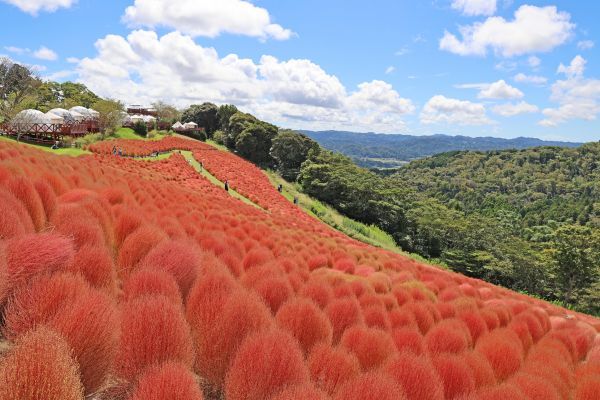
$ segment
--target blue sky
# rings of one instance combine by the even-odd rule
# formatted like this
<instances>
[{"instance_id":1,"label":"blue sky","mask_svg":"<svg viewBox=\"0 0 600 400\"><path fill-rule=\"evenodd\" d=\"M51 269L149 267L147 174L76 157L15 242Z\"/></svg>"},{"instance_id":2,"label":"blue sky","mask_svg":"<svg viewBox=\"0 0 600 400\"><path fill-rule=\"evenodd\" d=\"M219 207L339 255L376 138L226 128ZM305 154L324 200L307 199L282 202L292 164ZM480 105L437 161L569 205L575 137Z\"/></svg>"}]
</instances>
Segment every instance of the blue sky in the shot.
<instances>
[{"instance_id":1,"label":"blue sky","mask_svg":"<svg viewBox=\"0 0 600 400\"><path fill-rule=\"evenodd\" d=\"M33 66L44 79L81 81L102 96L120 99L127 103L149 103L160 99L182 107L199 102L234 103L242 109L283 127L421 134L439 133L505 137L529 136L542 138L578 141L600 140L600 52L599 1L435 0L420 1L374 0L368 3L351 0L255 0L135 0L119 1L83 0L0 0L0 15L4 23L0 35L0 54Z\"/></svg>"}]
</instances>

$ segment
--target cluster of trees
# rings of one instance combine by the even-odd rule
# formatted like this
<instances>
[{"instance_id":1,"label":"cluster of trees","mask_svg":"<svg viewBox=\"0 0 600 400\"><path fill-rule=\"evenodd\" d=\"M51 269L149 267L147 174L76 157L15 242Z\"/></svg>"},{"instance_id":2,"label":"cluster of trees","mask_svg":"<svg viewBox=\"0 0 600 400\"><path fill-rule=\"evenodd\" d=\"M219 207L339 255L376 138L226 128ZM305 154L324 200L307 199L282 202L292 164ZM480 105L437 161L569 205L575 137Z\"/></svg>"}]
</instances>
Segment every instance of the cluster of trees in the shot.
<instances>
[{"instance_id":1,"label":"cluster of trees","mask_svg":"<svg viewBox=\"0 0 600 400\"><path fill-rule=\"evenodd\" d=\"M390 234L403 249L444 264L459 272L594 314L600 313L600 143L592 143L577 149L551 148L537 148L517 151L467 152L447 153L413 162L392 176L381 176L357 166L347 157L324 150L312 152L302 166L298 180L306 193L329 204L348 216L365 223L376 224Z\"/></svg>"}]
</instances>

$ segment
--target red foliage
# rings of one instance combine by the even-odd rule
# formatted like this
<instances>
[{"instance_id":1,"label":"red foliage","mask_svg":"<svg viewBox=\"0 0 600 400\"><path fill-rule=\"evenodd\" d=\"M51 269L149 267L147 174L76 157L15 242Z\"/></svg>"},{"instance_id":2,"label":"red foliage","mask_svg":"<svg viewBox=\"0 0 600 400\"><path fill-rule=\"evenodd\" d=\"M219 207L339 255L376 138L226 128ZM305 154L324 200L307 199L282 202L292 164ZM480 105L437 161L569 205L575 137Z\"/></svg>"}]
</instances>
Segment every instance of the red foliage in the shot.
<instances>
[{"instance_id":1,"label":"red foliage","mask_svg":"<svg viewBox=\"0 0 600 400\"><path fill-rule=\"evenodd\" d=\"M167 238L165 234L157 228L147 225L143 225L130 234L124 241L119 251L117 263L119 268L118 272L121 279L129 275L140 263L147 254L161 242Z\"/></svg>"},{"instance_id":2,"label":"red foliage","mask_svg":"<svg viewBox=\"0 0 600 400\"><path fill-rule=\"evenodd\" d=\"M435 368L443 383L445 398L452 399L469 394L475 390L475 380L470 368L465 364L463 359L459 356L448 354L438 354L432 361Z\"/></svg>"},{"instance_id":3,"label":"red foliage","mask_svg":"<svg viewBox=\"0 0 600 400\"><path fill-rule=\"evenodd\" d=\"M73 359L69 346L61 336L46 328L41 327L35 330L30 331L18 340L14 347L0 362L0 399L5 400L13 399L26 400L83 400L83 390L79 377L78 365Z\"/></svg>"},{"instance_id":4,"label":"red foliage","mask_svg":"<svg viewBox=\"0 0 600 400\"><path fill-rule=\"evenodd\" d=\"M479 353L473 351L469 351L462 354L462 357L466 365L468 365L472 372L475 380L475 384L476 388L479 388L487 386L495 385L497 382L494 371L486 358Z\"/></svg>"},{"instance_id":5,"label":"red foliage","mask_svg":"<svg viewBox=\"0 0 600 400\"><path fill-rule=\"evenodd\" d=\"M343 348L339 347L333 348L325 344L320 344L313 347L307 362L311 377L318 387L326 391L329 395L333 395L340 387L343 383L360 373L360 364L357 358Z\"/></svg>"},{"instance_id":6,"label":"red foliage","mask_svg":"<svg viewBox=\"0 0 600 400\"><path fill-rule=\"evenodd\" d=\"M387 333L377 329L361 327L351 327L342 335L341 343L344 347L356 355L360 363L363 370L367 371L375 369L382 365L389 357L393 356L396 350L393 340Z\"/></svg>"},{"instance_id":7,"label":"red foliage","mask_svg":"<svg viewBox=\"0 0 600 400\"><path fill-rule=\"evenodd\" d=\"M245 270L248 270L259 266L264 264L273 259L273 254L265 249L254 249L249 251L245 256L243 260L243 266Z\"/></svg>"},{"instance_id":8,"label":"red foliage","mask_svg":"<svg viewBox=\"0 0 600 400\"><path fill-rule=\"evenodd\" d=\"M488 326L485 319L476 311L468 311L460 313L457 318L465 323L469 331L471 339L471 343L475 343L479 337L488 332Z\"/></svg>"},{"instance_id":9,"label":"red foliage","mask_svg":"<svg viewBox=\"0 0 600 400\"><path fill-rule=\"evenodd\" d=\"M396 347L399 352L407 352L412 353L416 355L420 355L424 353L425 349L423 338L419 331L414 328L401 328L393 330L391 335Z\"/></svg>"},{"instance_id":10,"label":"red foliage","mask_svg":"<svg viewBox=\"0 0 600 400\"><path fill-rule=\"evenodd\" d=\"M113 363L119 337L117 312L114 304L105 293L91 288L82 278L66 273L50 276L41 276L29 285L16 292L7 305L5 312L4 335L10 339L16 338L38 325L46 325L62 335L72 348L76 359L79 363L83 383L87 394L92 393L102 386Z\"/></svg>"},{"instance_id":11,"label":"red foliage","mask_svg":"<svg viewBox=\"0 0 600 400\"><path fill-rule=\"evenodd\" d=\"M46 216L43 203L38 193L32 183L24 177L13 177L6 182L6 186L11 193L25 206L30 216L36 230L39 231L43 228L46 221Z\"/></svg>"},{"instance_id":12,"label":"red foliage","mask_svg":"<svg viewBox=\"0 0 600 400\"><path fill-rule=\"evenodd\" d=\"M329 398L325 393L309 384L299 385L289 387L285 389L269 399L270 400L328 400Z\"/></svg>"},{"instance_id":13,"label":"red foliage","mask_svg":"<svg viewBox=\"0 0 600 400\"><path fill-rule=\"evenodd\" d=\"M247 338L241 345L230 367L225 384L225 397L229 400L262 400L278 392L287 386L309 383L309 375L303 361L302 353L296 341L289 335L281 331L274 330L255 334Z\"/></svg>"},{"instance_id":14,"label":"red foliage","mask_svg":"<svg viewBox=\"0 0 600 400\"><path fill-rule=\"evenodd\" d=\"M112 258L105 248L86 246L79 249L75 255L73 261L67 270L75 274L81 274L93 287L106 290L111 295L115 295L117 288L117 283L116 270L114 266Z\"/></svg>"},{"instance_id":15,"label":"red foliage","mask_svg":"<svg viewBox=\"0 0 600 400\"><path fill-rule=\"evenodd\" d=\"M287 331L296 338L305 354L309 353L313 346L319 343L323 343L330 344L332 340L332 328L328 318L311 300L305 299L293 299L283 305L276 314L276 321L279 327Z\"/></svg>"},{"instance_id":16,"label":"red foliage","mask_svg":"<svg viewBox=\"0 0 600 400\"><path fill-rule=\"evenodd\" d=\"M173 304L178 305L182 304L181 294L177 283L171 274L160 270L138 270L131 274L125 282L123 286L123 297L125 301L129 301L141 297L149 295L161 295L167 297Z\"/></svg>"},{"instance_id":17,"label":"red foliage","mask_svg":"<svg viewBox=\"0 0 600 400\"><path fill-rule=\"evenodd\" d=\"M63 270L72 263L74 252L72 241L62 236L49 233L42 234L32 234L23 236L9 240L6 244L6 258L8 275L11 286L15 288L25 283L38 274L56 272L54 271Z\"/></svg>"},{"instance_id":18,"label":"red foliage","mask_svg":"<svg viewBox=\"0 0 600 400\"><path fill-rule=\"evenodd\" d=\"M167 362L167 363L148 368L140 377L132 394L128 400L164 400L168 399L181 400L203 400L204 398L199 386L194 375L183 365L175 362Z\"/></svg>"},{"instance_id":19,"label":"red foliage","mask_svg":"<svg viewBox=\"0 0 600 400\"><path fill-rule=\"evenodd\" d=\"M55 193L51 186L43 180L37 180L34 184L34 186L42 203L47 220L51 217L55 210L57 205L57 201Z\"/></svg>"},{"instance_id":20,"label":"red foliage","mask_svg":"<svg viewBox=\"0 0 600 400\"><path fill-rule=\"evenodd\" d=\"M391 378L384 374L380 374L373 372L369 372L353 378L344 385L333 398L335 400L403 400L407 399L399 385Z\"/></svg>"},{"instance_id":21,"label":"red foliage","mask_svg":"<svg viewBox=\"0 0 600 400\"><path fill-rule=\"evenodd\" d=\"M573 400L597 400L600 392L600 378L596 376L597 377L589 377L578 382L574 393Z\"/></svg>"},{"instance_id":22,"label":"red foliage","mask_svg":"<svg viewBox=\"0 0 600 400\"><path fill-rule=\"evenodd\" d=\"M484 388L478 391L474 399L479 400L528 400L518 388L512 385L507 384L503 384L498 386Z\"/></svg>"},{"instance_id":23,"label":"red foliage","mask_svg":"<svg viewBox=\"0 0 600 400\"><path fill-rule=\"evenodd\" d=\"M437 324L432 328L430 329L425 337L425 345L429 352L434 353L460 353L466 350L470 344L470 334L467 327L462 321L455 319L447 319Z\"/></svg>"},{"instance_id":24,"label":"red foliage","mask_svg":"<svg viewBox=\"0 0 600 400\"><path fill-rule=\"evenodd\" d=\"M515 334L506 329L498 329L483 336L479 339L476 345L475 350L483 355L490 363L498 380L504 380L514 373L520 368L523 361L523 356L521 342Z\"/></svg>"},{"instance_id":25,"label":"red foliage","mask_svg":"<svg viewBox=\"0 0 600 400\"><path fill-rule=\"evenodd\" d=\"M329 303L325 309L325 312L329 318L333 328L333 342L336 343L340 340L345 330L355 325L363 325L363 317L359 306L356 300L349 298L334 299Z\"/></svg>"},{"instance_id":26,"label":"red foliage","mask_svg":"<svg viewBox=\"0 0 600 400\"><path fill-rule=\"evenodd\" d=\"M131 301L123 305L121 329L121 339L115 363L115 369L118 376L130 381L140 374L146 368L154 364L169 361L181 362L187 367L191 367L193 363L193 346L189 328L180 308L173 304L165 296L146 296Z\"/></svg>"},{"instance_id":27,"label":"red foliage","mask_svg":"<svg viewBox=\"0 0 600 400\"><path fill-rule=\"evenodd\" d=\"M0 187L0 239L8 239L20 235L34 232L34 226L32 220L23 204L19 201L9 192L2 187Z\"/></svg>"},{"instance_id":28,"label":"red foliage","mask_svg":"<svg viewBox=\"0 0 600 400\"><path fill-rule=\"evenodd\" d=\"M364 309L363 313L364 321L366 326L374 328L378 328L385 331L391 331L391 324L388 317L386 312L383 306L380 307L372 306Z\"/></svg>"},{"instance_id":29,"label":"red foliage","mask_svg":"<svg viewBox=\"0 0 600 400\"><path fill-rule=\"evenodd\" d=\"M385 370L403 389L408 400L444 400L444 388L440 379L436 373L434 368L430 361L425 357L407 353L401 353L385 365Z\"/></svg>"},{"instance_id":30,"label":"red foliage","mask_svg":"<svg viewBox=\"0 0 600 400\"><path fill-rule=\"evenodd\" d=\"M429 330L435 324L435 320L433 316L426 306L420 303L412 302L407 304L402 308L407 311L412 313L417 324L422 334L426 334Z\"/></svg>"},{"instance_id":31,"label":"red foliage","mask_svg":"<svg viewBox=\"0 0 600 400\"><path fill-rule=\"evenodd\" d=\"M518 373L510 379L509 383L514 385L519 388L526 397L531 400L560 400L561 398L559 394L556 390L553 385L550 385L541 378L525 373Z\"/></svg>"},{"instance_id":32,"label":"red foliage","mask_svg":"<svg viewBox=\"0 0 600 400\"><path fill-rule=\"evenodd\" d=\"M278 277L276 276L263 279L259 281L252 286L253 290L260 295L260 296L270 308L273 313L277 312L283 303L284 303L293 296L294 292L288 280L284 277Z\"/></svg>"}]
</instances>

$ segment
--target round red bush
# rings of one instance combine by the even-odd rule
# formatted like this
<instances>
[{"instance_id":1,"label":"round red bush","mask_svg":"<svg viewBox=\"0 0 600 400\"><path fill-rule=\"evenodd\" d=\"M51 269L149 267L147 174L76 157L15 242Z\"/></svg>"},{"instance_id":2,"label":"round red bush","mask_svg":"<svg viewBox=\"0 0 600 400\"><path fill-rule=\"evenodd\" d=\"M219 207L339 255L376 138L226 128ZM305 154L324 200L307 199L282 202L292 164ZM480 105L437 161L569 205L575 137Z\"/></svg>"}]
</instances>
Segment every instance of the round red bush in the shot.
<instances>
[{"instance_id":1,"label":"round red bush","mask_svg":"<svg viewBox=\"0 0 600 400\"><path fill-rule=\"evenodd\" d=\"M496 375L497 379L501 381L506 379L517 371L521 367L523 360L523 355L521 346L521 342L515 333L505 328L491 332L481 337L475 346L475 350L484 356L489 362Z\"/></svg>"},{"instance_id":2,"label":"round red bush","mask_svg":"<svg viewBox=\"0 0 600 400\"><path fill-rule=\"evenodd\" d=\"M115 368L117 375L127 380L131 381L148 367L154 364L170 361L182 362L186 367L192 368L194 355L192 341L189 328L180 308L163 296L145 296L131 301L123 305L121 329L121 339L115 363Z\"/></svg>"},{"instance_id":3,"label":"round red bush","mask_svg":"<svg viewBox=\"0 0 600 400\"><path fill-rule=\"evenodd\" d=\"M167 297L173 304L180 305L182 304L181 292L177 283L172 275L164 271L158 270L138 270L131 274L123 286L123 297L124 301L129 301L141 297L149 295L161 295Z\"/></svg>"},{"instance_id":4,"label":"round red bush","mask_svg":"<svg viewBox=\"0 0 600 400\"><path fill-rule=\"evenodd\" d=\"M247 338L241 345L232 363L226 379L225 388L225 397L229 400L263 400L275 394L287 386L293 385L306 384L309 380L308 372L304 364L302 353L295 339L283 331L273 330L257 333Z\"/></svg>"},{"instance_id":5,"label":"round red bush","mask_svg":"<svg viewBox=\"0 0 600 400\"><path fill-rule=\"evenodd\" d=\"M119 269L118 271L121 278L127 277L140 263L147 254L161 242L167 238L166 234L157 228L147 225L142 225L127 237L124 241L119 251L117 263Z\"/></svg>"},{"instance_id":6,"label":"round red bush","mask_svg":"<svg viewBox=\"0 0 600 400\"><path fill-rule=\"evenodd\" d=\"M373 372L369 372L353 378L346 383L333 398L335 400L403 400L407 399L399 385L391 378L384 374L380 374Z\"/></svg>"},{"instance_id":7,"label":"round red bush","mask_svg":"<svg viewBox=\"0 0 600 400\"><path fill-rule=\"evenodd\" d=\"M116 270L111 256L105 248L86 246L79 249L75 255L72 263L66 270L76 274L81 274L86 280L91 285L96 288L106 290L109 294L114 295L117 290L117 281Z\"/></svg>"},{"instance_id":8,"label":"round red bush","mask_svg":"<svg viewBox=\"0 0 600 400\"><path fill-rule=\"evenodd\" d=\"M573 399L576 400L598 400L598 393L600 393L600 377L588 377L578 382L577 383Z\"/></svg>"},{"instance_id":9,"label":"round red bush","mask_svg":"<svg viewBox=\"0 0 600 400\"><path fill-rule=\"evenodd\" d=\"M9 192L0 186L0 240L5 239L9 239L21 235L34 232L35 229L32 220L23 204L19 201Z\"/></svg>"},{"instance_id":10,"label":"round red bush","mask_svg":"<svg viewBox=\"0 0 600 400\"><path fill-rule=\"evenodd\" d=\"M509 383L514 385L519 388L526 397L531 400L560 400L561 398L559 394L556 390L553 385L549 384L542 378L531 374L523 373L518 373L509 380Z\"/></svg>"},{"instance_id":11,"label":"round red bush","mask_svg":"<svg viewBox=\"0 0 600 400\"><path fill-rule=\"evenodd\" d=\"M333 330L333 342L337 344L346 329L355 325L363 325L363 320L362 313L357 301L351 298L338 298L340 299L335 299L330 302L325 309L326 314L330 320Z\"/></svg>"},{"instance_id":12,"label":"round red bush","mask_svg":"<svg viewBox=\"0 0 600 400\"><path fill-rule=\"evenodd\" d=\"M444 400L444 387L433 366L429 360L425 357L407 353L401 353L385 365L385 370L402 388L408 400Z\"/></svg>"},{"instance_id":13,"label":"round red bush","mask_svg":"<svg viewBox=\"0 0 600 400\"><path fill-rule=\"evenodd\" d=\"M519 389L515 386L508 384L503 384L499 386L487 387L482 389L478 391L475 397L476 400L528 400Z\"/></svg>"},{"instance_id":14,"label":"round red bush","mask_svg":"<svg viewBox=\"0 0 600 400\"><path fill-rule=\"evenodd\" d=\"M141 375L129 400L164 400L168 399L185 400L203 400L204 398L199 386L194 375L182 364L172 362L168 362L161 365L150 367Z\"/></svg>"},{"instance_id":15,"label":"round red bush","mask_svg":"<svg viewBox=\"0 0 600 400\"><path fill-rule=\"evenodd\" d=\"M83 388L79 378L79 371L77 363L73 360L71 351L68 345L61 336L46 328L42 327L27 333L16 342L14 347L6 354L0 362L0 400L36 400L40 399L49 400L83 400Z\"/></svg>"},{"instance_id":16,"label":"round red bush","mask_svg":"<svg viewBox=\"0 0 600 400\"><path fill-rule=\"evenodd\" d=\"M416 355L420 355L424 353L425 349L423 338L419 331L415 328L400 328L394 330L391 335L394 341L396 348L399 352L407 352L412 353Z\"/></svg>"},{"instance_id":17,"label":"round red bush","mask_svg":"<svg viewBox=\"0 0 600 400\"><path fill-rule=\"evenodd\" d=\"M396 351L394 343L390 336L385 332L378 329L361 327L350 327L343 335L341 341L341 345L357 356L363 371L367 371L375 369L382 365L388 358L393 356Z\"/></svg>"},{"instance_id":18,"label":"round red bush","mask_svg":"<svg viewBox=\"0 0 600 400\"><path fill-rule=\"evenodd\" d=\"M451 399L472 393L475 389L475 380L469 367L460 356L449 354L440 354L434 357L432 361L436 371L440 378L443 384L445 397L447 399Z\"/></svg>"},{"instance_id":19,"label":"round red bush","mask_svg":"<svg viewBox=\"0 0 600 400\"><path fill-rule=\"evenodd\" d=\"M325 344L320 344L313 347L307 361L310 374L313 381L317 386L325 391L331 396L349 379L359 374L361 369L358 359L352 354L343 348L339 347L334 348Z\"/></svg>"},{"instance_id":20,"label":"round red bush","mask_svg":"<svg viewBox=\"0 0 600 400\"><path fill-rule=\"evenodd\" d=\"M323 343L330 344L332 340L332 328L328 318L311 300L305 299L292 299L283 305L276 314L276 321L280 328L287 331L295 337L298 341L305 354L308 354L314 345L318 343Z\"/></svg>"},{"instance_id":21,"label":"round red bush","mask_svg":"<svg viewBox=\"0 0 600 400\"><path fill-rule=\"evenodd\" d=\"M329 398L325 393L320 390L309 384L301 385L292 386L287 388L275 395L268 400L328 400Z\"/></svg>"},{"instance_id":22,"label":"round red bush","mask_svg":"<svg viewBox=\"0 0 600 400\"><path fill-rule=\"evenodd\" d=\"M426 347L430 353L460 353L466 350L470 344L470 334L468 329L462 321L455 319L447 319L433 326L428 332L424 339Z\"/></svg>"},{"instance_id":23,"label":"round red bush","mask_svg":"<svg viewBox=\"0 0 600 400\"><path fill-rule=\"evenodd\" d=\"M20 177L13 177L6 182L6 186L11 193L25 206L30 216L36 230L39 231L43 228L46 221L46 216L43 204L36 189L28 178L18 176Z\"/></svg>"}]
</instances>

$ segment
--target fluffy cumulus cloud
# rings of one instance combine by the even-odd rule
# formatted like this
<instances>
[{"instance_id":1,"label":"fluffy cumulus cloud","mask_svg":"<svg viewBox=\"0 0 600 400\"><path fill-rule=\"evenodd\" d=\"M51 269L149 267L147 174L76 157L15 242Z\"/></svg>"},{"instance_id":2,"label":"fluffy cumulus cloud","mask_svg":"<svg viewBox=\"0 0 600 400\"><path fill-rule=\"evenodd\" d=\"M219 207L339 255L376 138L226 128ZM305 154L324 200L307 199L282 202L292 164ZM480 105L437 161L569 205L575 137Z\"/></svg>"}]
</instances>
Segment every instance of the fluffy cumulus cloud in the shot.
<instances>
[{"instance_id":1,"label":"fluffy cumulus cloud","mask_svg":"<svg viewBox=\"0 0 600 400\"><path fill-rule=\"evenodd\" d=\"M538 112L539 108L536 106L528 103L524 101L517 103L508 103L494 106L492 109L493 112L500 115L504 117L510 117L515 116L521 114Z\"/></svg>"},{"instance_id":2,"label":"fluffy cumulus cloud","mask_svg":"<svg viewBox=\"0 0 600 400\"><path fill-rule=\"evenodd\" d=\"M489 16L494 14L496 10L496 0L453 0L451 5L453 9L457 10L465 15L470 16L476 16L480 15Z\"/></svg>"},{"instance_id":3,"label":"fluffy cumulus cloud","mask_svg":"<svg viewBox=\"0 0 600 400\"><path fill-rule=\"evenodd\" d=\"M79 80L101 95L115 98L132 103L147 103L159 99L171 102L182 107L196 102L234 103L243 109L267 120L284 125L301 128L329 127L379 130L385 132L396 132L404 128L403 116L414 111L412 101L401 97L388 83L380 81L362 83L353 91L348 90L335 76L328 73L312 61L299 59L282 60L266 55L257 62L232 54L220 56L214 48L200 46L189 36L175 31L160 37L153 31L137 30L127 36L109 35L96 42L97 56L81 59L77 65Z\"/></svg>"},{"instance_id":4,"label":"fluffy cumulus cloud","mask_svg":"<svg viewBox=\"0 0 600 400\"><path fill-rule=\"evenodd\" d=\"M584 41L580 41L577 43L577 47L581 50L588 50L593 48L595 44L592 40L582 40Z\"/></svg>"},{"instance_id":5,"label":"fluffy cumulus cloud","mask_svg":"<svg viewBox=\"0 0 600 400\"><path fill-rule=\"evenodd\" d=\"M514 99L521 98L525 95L518 89L508 84L503 80L498 81L490 84L479 92L478 97L482 99Z\"/></svg>"},{"instance_id":6,"label":"fluffy cumulus cloud","mask_svg":"<svg viewBox=\"0 0 600 400\"><path fill-rule=\"evenodd\" d=\"M37 50L33 52L33 56L36 58L43 60L52 61L56 60L59 56L54 51L44 46L42 46Z\"/></svg>"},{"instance_id":7,"label":"fluffy cumulus cloud","mask_svg":"<svg viewBox=\"0 0 600 400\"><path fill-rule=\"evenodd\" d=\"M559 12L555 6L539 7L528 5L523 5L515 13L513 21L508 21L502 17L496 16L487 18L484 22L478 22L472 25L459 27L461 39L451 33L446 31L439 44L440 49L461 55L474 55L483 56L487 54L488 50L493 50L497 55L508 57L539 52L547 52L564 43L572 36L575 26L570 20L570 15L565 12Z\"/></svg>"},{"instance_id":8,"label":"fluffy cumulus cloud","mask_svg":"<svg viewBox=\"0 0 600 400\"><path fill-rule=\"evenodd\" d=\"M600 80L584 78L584 73L586 61L580 56L576 56L567 67L561 64L559 68L559 72L564 74L566 79L556 81L552 86L551 100L559 105L555 108L547 108L542 111L545 117L539 124L548 127L553 127L573 119L586 120L588 121L595 120L600 112Z\"/></svg>"},{"instance_id":9,"label":"fluffy cumulus cloud","mask_svg":"<svg viewBox=\"0 0 600 400\"><path fill-rule=\"evenodd\" d=\"M423 108L420 115L420 119L423 124L430 124L441 123L463 125L484 125L493 123L487 116L485 108L483 104L475 103L458 99L448 98L442 95L436 95L429 100Z\"/></svg>"},{"instance_id":10,"label":"fluffy cumulus cloud","mask_svg":"<svg viewBox=\"0 0 600 400\"><path fill-rule=\"evenodd\" d=\"M547 82L547 78L542 76L534 75L528 75L521 73L516 74L513 79L517 82L522 83L527 83L537 85L543 85Z\"/></svg>"},{"instance_id":11,"label":"fluffy cumulus cloud","mask_svg":"<svg viewBox=\"0 0 600 400\"><path fill-rule=\"evenodd\" d=\"M177 1L167 0L135 0L134 4L126 9L123 18L126 23L134 27L156 27L160 26L174 29L194 37L200 36L215 37L223 33L227 33L257 37L263 39L271 38L279 40L286 40L292 36L293 32L273 22L268 11L245 0L181 0Z\"/></svg>"},{"instance_id":12,"label":"fluffy cumulus cloud","mask_svg":"<svg viewBox=\"0 0 600 400\"><path fill-rule=\"evenodd\" d=\"M61 8L69 8L78 1L76 0L0 0L1 1L6 3L11 4L17 7L23 11L32 15L37 15L41 11L53 12Z\"/></svg>"}]
</instances>

